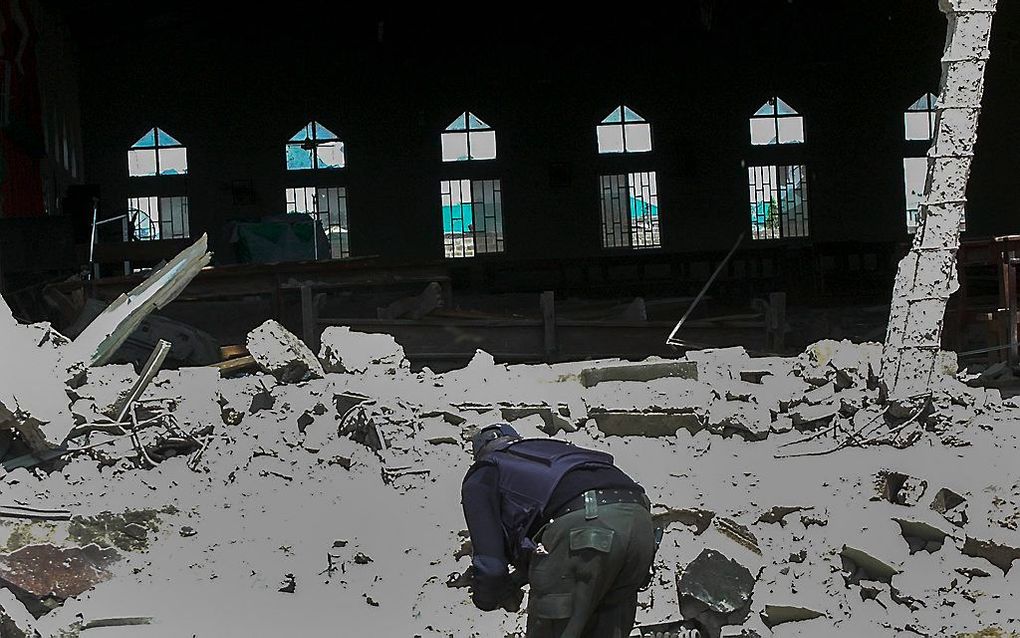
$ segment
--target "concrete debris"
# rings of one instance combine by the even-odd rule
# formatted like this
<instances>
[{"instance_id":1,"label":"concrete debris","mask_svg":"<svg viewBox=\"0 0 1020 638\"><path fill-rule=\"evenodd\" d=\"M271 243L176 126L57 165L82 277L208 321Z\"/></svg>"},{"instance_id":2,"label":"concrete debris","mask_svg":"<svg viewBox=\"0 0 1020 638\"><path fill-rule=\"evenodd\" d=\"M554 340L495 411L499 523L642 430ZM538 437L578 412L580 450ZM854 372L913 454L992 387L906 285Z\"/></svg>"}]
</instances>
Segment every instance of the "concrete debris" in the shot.
<instances>
[{"instance_id":1,"label":"concrete debris","mask_svg":"<svg viewBox=\"0 0 1020 638\"><path fill-rule=\"evenodd\" d=\"M980 540L967 536L961 551L965 555L977 558L982 558L1002 570L1004 577L1010 571L1013 561L1020 559L1020 548L1015 547L989 540Z\"/></svg>"},{"instance_id":2,"label":"concrete debris","mask_svg":"<svg viewBox=\"0 0 1020 638\"><path fill-rule=\"evenodd\" d=\"M941 488L935 495L930 505L931 509L943 515L946 520L958 527L962 527L967 523L968 519L966 509L966 499L962 496L946 488Z\"/></svg>"},{"instance_id":3,"label":"concrete debris","mask_svg":"<svg viewBox=\"0 0 1020 638\"><path fill-rule=\"evenodd\" d=\"M967 184L976 141L993 18L997 0L942 0L939 4L948 21L933 142L928 152L928 169L919 212L919 223L910 252L901 260L895 281L883 355L882 378L891 403L910 409L917 396L929 393L941 374L939 356L945 311L950 295L958 289L956 255L959 244L959 229L964 219Z\"/></svg>"},{"instance_id":4,"label":"concrete debris","mask_svg":"<svg viewBox=\"0 0 1020 638\"><path fill-rule=\"evenodd\" d=\"M770 629L784 623L805 621L814 619L824 617L824 613L809 609L804 607L771 605L765 605L764 609L760 612L760 616L763 623Z\"/></svg>"},{"instance_id":5,"label":"concrete debris","mask_svg":"<svg viewBox=\"0 0 1020 638\"><path fill-rule=\"evenodd\" d=\"M268 320L250 333L247 338L247 349L262 370L272 375L281 383L293 383L322 378L324 374L322 366L308 347L299 339L274 320Z\"/></svg>"},{"instance_id":6,"label":"concrete debris","mask_svg":"<svg viewBox=\"0 0 1020 638\"><path fill-rule=\"evenodd\" d=\"M404 350L391 335L383 334L376 334L353 332L348 326L327 327L321 336L319 358L325 371L333 373L365 373L371 369L377 374L392 374L399 370L406 370L410 367L404 355Z\"/></svg>"},{"instance_id":7,"label":"concrete debris","mask_svg":"<svg viewBox=\"0 0 1020 638\"><path fill-rule=\"evenodd\" d=\"M693 528L695 536L703 534L711 525L716 513L709 510L697 508L674 509L670 508L666 508L664 512L657 512L653 510L653 519L657 525L666 528L672 523L678 523Z\"/></svg>"},{"instance_id":8,"label":"concrete debris","mask_svg":"<svg viewBox=\"0 0 1020 638\"><path fill-rule=\"evenodd\" d=\"M644 412L612 411L593 408L589 414L595 421L599 430L607 435L626 436L664 437L675 436L682 428L694 433L704 428L704 416L698 413L697 409L693 407L674 410L650 411Z\"/></svg>"},{"instance_id":9,"label":"concrete debris","mask_svg":"<svg viewBox=\"0 0 1020 638\"><path fill-rule=\"evenodd\" d=\"M815 430L829 425L834 417L838 415L840 411L840 405L835 403L818 405L805 404L792 409L789 414L793 426L800 431Z\"/></svg>"},{"instance_id":10,"label":"concrete debris","mask_svg":"<svg viewBox=\"0 0 1020 638\"><path fill-rule=\"evenodd\" d=\"M929 553L933 553L941 549L948 534L934 526L922 521L913 521L896 518L892 519L900 526L902 535L910 548L910 555L923 550Z\"/></svg>"},{"instance_id":11,"label":"concrete debris","mask_svg":"<svg viewBox=\"0 0 1020 638\"><path fill-rule=\"evenodd\" d=\"M749 370L741 370L739 373L739 378L745 382L755 384L762 384L764 378L773 374L770 370L759 370L751 369Z\"/></svg>"},{"instance_id":12,"label":"concrete debris","mask_svg":"<svg viewBox=\"0 0 1020 638\"><path fill-rule=\"evenodd\" d=\"M763 553L758 545L758 541L754 534L745 526L741 525L732 519L725 517L715 517L714 522L715 528L721 533L740 545L759 556Z\"/></svg>"},{"instance_id":13,"label":"concrete debris","mask_svg":"<svg viewBox=\"0 0 1020 638\"><path fill-rule=\"evenodd\" d=\"M785 517L793 513L811 510L811 507L793 506L776 506L759 516L757 522L761 523L772 524L778 523L783 528L786 524Z\"/></svg>"},{"instance_id":14,"label":"concrete debris","mask_svg":"<svg viewBox=\"0 0 1020 638\"><path fill-rule=\"evenodd\" d=\"M862 580L873 581L890 584L893 576L900 573L898 569L878 559L864 551L844 545L839 555L842 561L842 569L845 573L846 584L859 584Z\"/></svg>"},{"instance_id":15,"label":"concrete debris","mask_svg":"<svg viewBox=\"0 0 1020 638\"><path fill-rule=\"evenodd\" d=\"M87 367L100 365L109 359L150 313L167 305L178 296L203 267L210 262L212 255L207 249L207 239L204 233L193 245L180 253L162 268L152 274L134 289L118 298L84 329L67 348L66 359L69 367L79 363Z\"/></svg>"},{"instance_id":16,"label":"concrete debris","mask_svg":"<svg viewBox=\"0 0 1020 638\"><path fill-rule=\"evenodd\" d=\"M674 377L680 378L698 380L698 365L692 361L661 361L663 362L620 365L608 365L584 369L578 375L581 385L585 388L590 388L601 382L612 381L646 382L658 379Z\"/></svg>"},{"instance_id":17,"label":"concrete debris","mask_svg":"<svg viewBox=\"0 0 1020 638\"><path fill-rule=\"evenodd\" d=\"M553 436L560 432L574 432L578 428L569 419L569 409L564 406L560 406L555 410L547 405L528 406L512 405L499 407L502 419L508 422L513 422L530 416L539 415L544 423L543 432L549 436Z\"/></svg>"},{"instance_id":18,"label":"concrete debris","mask_svg":"<svg viewBox=\"0 0 1020 638\"><path fill-rule=\"evenodd\" d=\"M750 615L753 592L756 580L749 570L735 561L712 549L705 549L677 576L677 589L680 612L685 619L694 620L706 628L710 637L719 637L721 626L741 624Z\"/></svg>"},{"instance_id":19,"label":"concrete debris","mask_svg":"<svg viewBox=\"0 0 1020 638\"><path fill-rule=\"evenodd\" d=\"M63 548L48 544L28 545L9 554L0 554L0 585L9 589L25 606L32 615L38 618L48 613L68 599L78 596L112 577L109 567L121 558L114 549L104 549L95 544L79 547Z\"/></svg>"},{"instance_id":20,"label":"concrete debris","mask_svg":"<svg viewBox=\"0 0 1020 638\"><path fill-rule=\"evenodd\" d=\"M769 411L765 407L750 403L731 401L716 401L711 404L708 414L706 426L709 431L725 438L736 435L748 441L760 441L766 439L770 432L771 418Z\"/></svg>"},{"instance_id":21,"label":"concrete debris","mask_svg":"<svg viewBox=\"0 0 1020 638\"><path fill-rule=\"evenodd\" d=\"M919 479L893 471L884 471L879 474L877 484L882 499L898 505L913 506L919 504L923 498L928 486L927 481Z\"/></svg>"}]
</instances>

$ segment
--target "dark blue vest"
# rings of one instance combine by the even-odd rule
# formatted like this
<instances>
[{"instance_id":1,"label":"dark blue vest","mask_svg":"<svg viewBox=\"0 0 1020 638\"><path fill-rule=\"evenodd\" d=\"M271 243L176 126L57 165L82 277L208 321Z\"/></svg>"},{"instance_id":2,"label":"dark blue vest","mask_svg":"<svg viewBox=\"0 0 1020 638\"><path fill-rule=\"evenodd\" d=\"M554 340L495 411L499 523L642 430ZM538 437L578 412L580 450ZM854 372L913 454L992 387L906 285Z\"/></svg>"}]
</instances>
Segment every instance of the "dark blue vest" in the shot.
<instances>
[{"instance_id":1,"label":"dark blue vest","mask_svg":"<svg viewBox=\"0 0 1020 638\"><path fill-rule=\"evenodd\" d=\"M549 439L525 439L506 442L475 463L468 472L467 477L478 467L492 465L498 469L498 485L501 501L501 520L511 562L517 566L520 559L536 547L529 536L539 516L543 514L556 487L566 473L577 468L595 466L613 466L613 458L610 454L578 447L565 442Z\"/></svg>"}]
</instances>

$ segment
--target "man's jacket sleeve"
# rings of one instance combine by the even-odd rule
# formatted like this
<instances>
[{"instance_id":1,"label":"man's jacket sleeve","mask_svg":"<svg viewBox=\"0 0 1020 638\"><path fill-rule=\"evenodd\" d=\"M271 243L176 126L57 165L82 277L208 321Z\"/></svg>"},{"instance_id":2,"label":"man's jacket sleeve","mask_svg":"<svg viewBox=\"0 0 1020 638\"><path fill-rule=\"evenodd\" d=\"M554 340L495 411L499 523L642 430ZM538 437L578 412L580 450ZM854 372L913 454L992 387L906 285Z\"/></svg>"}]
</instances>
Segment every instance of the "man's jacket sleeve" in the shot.
<instances>
[{"instance_id":1,"label":"man's jacket sleeve","mask_svg":"<svg viewBox=\"0 0 1020 638\"><path fill-rule=\"evenodd\" d=\"M485 466L476 469L465 479L462 489L462 504L472 543L473 551L472 563L474 574L472 585L472 600L477 607L485 611L496 609L512 590L509 575L504 536L500 515L498 484L498 474L495 467Z\"/></svg>"}]
</instances>

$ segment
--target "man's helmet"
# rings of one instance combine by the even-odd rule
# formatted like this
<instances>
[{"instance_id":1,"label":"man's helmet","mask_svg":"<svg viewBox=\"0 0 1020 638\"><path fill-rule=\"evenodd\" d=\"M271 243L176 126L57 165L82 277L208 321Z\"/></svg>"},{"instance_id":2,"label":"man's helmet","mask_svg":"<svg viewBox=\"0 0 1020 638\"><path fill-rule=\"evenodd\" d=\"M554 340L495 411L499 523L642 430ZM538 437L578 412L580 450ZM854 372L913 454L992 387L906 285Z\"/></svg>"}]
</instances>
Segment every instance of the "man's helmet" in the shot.
<instances>
[{"instance_id":1,"label":"man's helmet","mask_svg":"<svg viewBox=\"0 0 1020 638\"><path fill-rule=\"evenodd\" d=\"M487 425L474 435L472 439L472 449L475 460L479 459L487 453L492 447L492 443L499 440L516 439L522 438L518 432L509 424L504 422Z\"/></svg>"}]
</instances>

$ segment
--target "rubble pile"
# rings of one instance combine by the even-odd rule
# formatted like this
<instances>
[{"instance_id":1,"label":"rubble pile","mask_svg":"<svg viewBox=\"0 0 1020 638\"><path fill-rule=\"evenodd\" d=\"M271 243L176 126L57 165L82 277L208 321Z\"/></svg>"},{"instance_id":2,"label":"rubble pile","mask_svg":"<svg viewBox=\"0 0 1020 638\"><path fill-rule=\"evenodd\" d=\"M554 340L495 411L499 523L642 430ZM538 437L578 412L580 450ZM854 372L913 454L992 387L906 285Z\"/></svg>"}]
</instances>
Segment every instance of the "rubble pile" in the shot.
<instances>
[{"instance_id":1,"label":"rubble pile","mask_svg":"<svg viewBox=\"0 0 1020 638\"><path fill-rule=\"evenodd\" d=\"M110 636L128 626L130 636L278 635L298 627L309 635L462 636L523 634L525 613L478 612L468 600L464 571L471 560L459 500L460 482L471 461L468 440L478 426L509 420L526 436L554 436L607 451L648 490L656 520L665 529L652 586L642 594L638 622L650 625L686 618L699 620L713 636L1010 635L1015 632L1020 551L1020 470L1015 462L1020 406L993 389L967 386L949 356L919 410L899 415L886 408L876 377L880 345L824 341L795 358L751 358L741 348L690 352L683 361L595 361L549 365L500 365L482 351L465 368L444 374L412 372L398 344L386 336L327 329L317 354L275 322L266 322L248 340L258 370L224 378L215 367L159 371L155 354L147 373L129 366L97 366L78 373L69 386L58 375L43 403L8 402L20 384L5 364L3 400L16 426L3 440L18 446L29 418L55 447L44 453L5 454L0 479L0 624L4 636ZM40 327L19 325L0 315L3 338L21 337L19 357L58 369L65 344Z\"/></svg>"}]
</instances>

